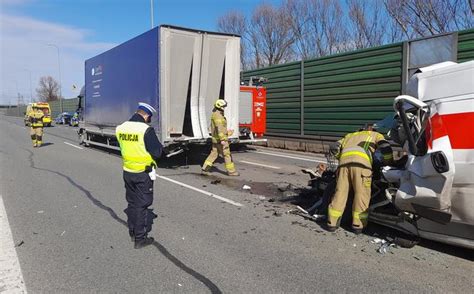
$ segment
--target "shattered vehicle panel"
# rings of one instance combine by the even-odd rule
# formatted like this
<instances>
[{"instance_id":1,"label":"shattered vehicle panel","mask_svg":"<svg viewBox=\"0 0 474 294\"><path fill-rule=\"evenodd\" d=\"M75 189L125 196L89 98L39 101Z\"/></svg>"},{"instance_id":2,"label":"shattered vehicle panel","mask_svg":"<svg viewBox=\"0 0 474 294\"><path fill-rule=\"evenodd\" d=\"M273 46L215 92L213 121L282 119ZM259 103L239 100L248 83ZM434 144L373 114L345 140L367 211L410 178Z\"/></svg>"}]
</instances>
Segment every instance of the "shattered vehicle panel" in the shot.
<instances>
[{"instance_id":1,"label":"shattered vehicle panel","mask_svg":"<svg viewBox=\"0 0 474 294\"><path fill-rule=\"evenodd\" d=\"M397 188L386 195L400 212L414 214L412 219L421 237L466 247L474 248L474 79L474 61L461 64L444 63L420 69L412 78L408 86L409 92L413 97L404 94L395 99L394 108L399 116L402 128L394 128L391 134L404 148L409 156L404 168L385 168L383 172L385 179Z\"/></svg>"}]
</instances>

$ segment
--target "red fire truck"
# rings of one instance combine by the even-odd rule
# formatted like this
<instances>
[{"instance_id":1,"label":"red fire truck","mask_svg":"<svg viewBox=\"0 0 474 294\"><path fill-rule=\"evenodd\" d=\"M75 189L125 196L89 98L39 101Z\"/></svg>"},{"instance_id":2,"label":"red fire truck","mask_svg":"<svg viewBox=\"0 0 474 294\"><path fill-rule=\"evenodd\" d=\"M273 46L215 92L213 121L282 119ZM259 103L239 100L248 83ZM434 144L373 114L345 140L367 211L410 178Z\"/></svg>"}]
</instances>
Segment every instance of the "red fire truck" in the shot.
<instances>
[{"instance_id":1,"label":"red fire truck","mask_svg":"<svg viewBox=\"0 0 474 294\"><path fill-rule=\"evenodd\" d=\"M262 137L266 131L266 89L262 84L268 80L262 77L252 77L247 80L241 81L239 101L239 124L240 134L248 136L252 139Z\"/></svg>"}]
</instances>

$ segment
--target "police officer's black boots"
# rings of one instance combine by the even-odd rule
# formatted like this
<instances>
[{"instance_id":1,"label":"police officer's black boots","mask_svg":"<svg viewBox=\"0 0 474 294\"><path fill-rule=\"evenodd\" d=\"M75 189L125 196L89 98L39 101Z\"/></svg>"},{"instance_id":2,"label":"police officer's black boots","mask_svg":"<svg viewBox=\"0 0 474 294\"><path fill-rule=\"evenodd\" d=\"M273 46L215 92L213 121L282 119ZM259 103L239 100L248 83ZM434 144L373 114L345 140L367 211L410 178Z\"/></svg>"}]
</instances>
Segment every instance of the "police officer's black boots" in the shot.
<instances>
[{"instance_id":1,"label":"police officer's black boots","mask_svg":"<svg viewBox=\"0 0 474 294\"><path fill-rule=\"evenodd\" d=\"M154 242L154 238L150 237L145 237L145 238L137 240L135 240L135 243L134 248L136 249L140 249L147 246L152 244Z\"/></svg>"}]
</instances>

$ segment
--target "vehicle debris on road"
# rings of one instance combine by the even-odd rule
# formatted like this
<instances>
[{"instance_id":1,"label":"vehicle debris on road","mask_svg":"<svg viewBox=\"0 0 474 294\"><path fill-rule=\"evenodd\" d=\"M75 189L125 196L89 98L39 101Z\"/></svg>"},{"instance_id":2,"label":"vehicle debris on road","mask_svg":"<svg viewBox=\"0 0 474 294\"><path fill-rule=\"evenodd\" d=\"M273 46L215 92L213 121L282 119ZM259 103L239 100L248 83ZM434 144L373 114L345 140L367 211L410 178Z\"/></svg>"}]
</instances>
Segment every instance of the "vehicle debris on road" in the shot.
<instances>
[{"instance_id":1,"label":"vehicle debris on road","mask_svg":"<svg viewBox=\"0 0 474 294\"><path fill-rule=\"evenodd\" d=\"M376 238L372 240L371 239L370 243L375 244L380 244L380 246L377 250L378 253L383 254L388 253L391 247L396 248L397 248L397 245L384 239Z\"/></svg>"},{"instance_id":2,"label":"vehicle debris on road","mask_svg":"<svg viewBox=\"0 0 474 294\"><path fill-rule=\"evenodd\" d=\"M217 180L211 181L211 184L216 185L222 182L221 181L220 179L215 179Z\"/></svg>"}]
</instances>

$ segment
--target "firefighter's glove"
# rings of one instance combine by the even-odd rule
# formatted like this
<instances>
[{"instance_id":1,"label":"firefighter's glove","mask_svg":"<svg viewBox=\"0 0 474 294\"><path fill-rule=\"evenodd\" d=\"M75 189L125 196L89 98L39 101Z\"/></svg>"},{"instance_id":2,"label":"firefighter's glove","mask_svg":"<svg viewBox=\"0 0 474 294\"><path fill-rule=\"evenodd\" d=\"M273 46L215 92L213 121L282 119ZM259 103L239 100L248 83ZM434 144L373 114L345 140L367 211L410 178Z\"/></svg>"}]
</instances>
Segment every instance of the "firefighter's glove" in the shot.
<instances>
[{"instance_id":1,"label":"firefighter's glove","mask_svg":"<svg viewBox=\"0 0 474 294\"><path fill-rule=\"evenodd\" d=\"M233 135L234 134L234 130L230 129L231 130L227 130L227 133L229 137Z\"/></svg>"}]
</instances>

